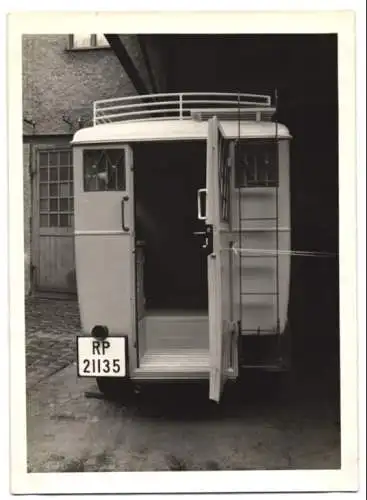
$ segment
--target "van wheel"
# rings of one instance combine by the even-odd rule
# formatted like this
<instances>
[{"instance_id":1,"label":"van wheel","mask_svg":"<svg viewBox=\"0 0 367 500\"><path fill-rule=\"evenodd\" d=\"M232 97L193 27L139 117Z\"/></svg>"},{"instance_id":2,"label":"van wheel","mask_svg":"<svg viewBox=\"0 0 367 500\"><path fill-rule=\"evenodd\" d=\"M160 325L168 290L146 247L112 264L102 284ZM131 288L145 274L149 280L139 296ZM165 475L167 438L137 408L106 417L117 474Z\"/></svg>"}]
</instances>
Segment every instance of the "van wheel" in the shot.
<instances>
[{"instance_id":1,"label":"van wheel","mask_svg":"<svg viewBox=\"0 0 367 500\"><path fill-rule=\"evenodd\" d=\"M109 400L119 400L126 399L127 396L131 396L133 394L131 381L128 379L122 379L115 377L97 377L96 380L99 391Z\"/></svg>"}]
</instances>

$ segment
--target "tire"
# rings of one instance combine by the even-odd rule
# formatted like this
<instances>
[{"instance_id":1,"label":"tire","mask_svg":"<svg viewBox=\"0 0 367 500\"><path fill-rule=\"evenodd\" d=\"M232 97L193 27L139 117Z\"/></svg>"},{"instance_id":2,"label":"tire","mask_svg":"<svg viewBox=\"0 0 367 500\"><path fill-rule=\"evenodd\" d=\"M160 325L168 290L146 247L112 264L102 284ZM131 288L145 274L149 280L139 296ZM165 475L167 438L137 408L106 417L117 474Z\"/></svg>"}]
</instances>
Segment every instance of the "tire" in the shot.
<instances>
[{"instance_id":1,"label":"tire","mask_svg":"<svg viewBox=\"0 0 367 500\"><path fill-rule=\"evenodd\" d=\"M115 377L97 377L96 380L99 391L104 395L106 399L113 400L121 400L130 397L133 393L131 380L127 379L123 379Z\"/></svg>"}]
</instances>

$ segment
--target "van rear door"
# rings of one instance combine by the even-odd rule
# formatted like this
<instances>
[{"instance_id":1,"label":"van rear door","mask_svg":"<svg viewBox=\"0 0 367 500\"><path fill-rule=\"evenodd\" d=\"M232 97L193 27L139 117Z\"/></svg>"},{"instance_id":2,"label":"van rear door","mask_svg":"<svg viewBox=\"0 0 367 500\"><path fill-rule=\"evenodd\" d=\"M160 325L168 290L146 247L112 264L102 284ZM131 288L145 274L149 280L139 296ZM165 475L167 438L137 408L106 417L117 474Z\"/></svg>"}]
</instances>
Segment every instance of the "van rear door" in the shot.
<instances>
[{"instance_id":1,"label":"van rear door","mask_svg":"<svg viewBox=\"0 0 367 500\"><path fill-rule=\"evenodd\" d=\"M207 192L206 201L206 216L207 232L210 236L212 251L208 256L209 336L210 369L209 384L209 398L219 403L226 378L235 378L238 374L238 358L237 339L238 325L235 320L233 308L233 261L235 257L231 249L232 241L232 236L230 224L230 202L232 185L231 176L234 166L234 149L233 144L226 140L218 119L214 117L208 121L206 188Z\"/></svg>"}]
</instances>

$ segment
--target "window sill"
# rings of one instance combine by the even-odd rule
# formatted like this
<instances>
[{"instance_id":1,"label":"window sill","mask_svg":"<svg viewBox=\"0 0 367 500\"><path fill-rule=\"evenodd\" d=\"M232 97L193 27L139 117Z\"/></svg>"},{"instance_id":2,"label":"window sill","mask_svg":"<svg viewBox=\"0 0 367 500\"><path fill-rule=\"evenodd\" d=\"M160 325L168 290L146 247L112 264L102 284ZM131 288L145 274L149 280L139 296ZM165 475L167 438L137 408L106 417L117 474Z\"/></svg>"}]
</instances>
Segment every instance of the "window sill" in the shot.
<instances>
[{"instance_id":1,"label":"window sill","mask_svg":"<svg viewBox=\"0 0 367 500\"><path fill-rule=\"evenodd\" d=\"M99 46L91 47L93 46L89 47L68 47L65 49L67 53L68 52L77 52L94 51L107 50L111 50L111 47L109 46Z\"/></svg>"}]
</instances>

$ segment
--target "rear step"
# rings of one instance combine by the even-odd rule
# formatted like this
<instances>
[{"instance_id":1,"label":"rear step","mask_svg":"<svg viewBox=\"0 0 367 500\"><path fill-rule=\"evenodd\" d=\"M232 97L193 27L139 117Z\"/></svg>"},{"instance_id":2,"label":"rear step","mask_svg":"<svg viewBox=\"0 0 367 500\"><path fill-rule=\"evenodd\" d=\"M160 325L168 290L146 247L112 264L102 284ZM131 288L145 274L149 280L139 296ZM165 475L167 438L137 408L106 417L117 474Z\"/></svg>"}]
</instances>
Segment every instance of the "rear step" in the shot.
<instances>
[{"instance_id":1,"label":"rear step","mask_svg":"<svg viewBox=\"0 0 367 500\"><path fill-rule=\"evenodd\" d=\"M159 351L147 351L140 360L140 370L157 371L178 371L182 372L203 371L209 371L209 352L205 349L169 349L171 350Z\"/></svg>"},{"instance_id":2,"label":"rear step","mask_svg":"<svg viewBox=\"0 0 367 500\"><path fill-rule=\"evenodd\" d=\"M147 350L140 360L140 366L134 373L134 379L150 378L159 379L189 379L193 378L198 379L208 379L209 375L209 353L208 349L192 349L185 348L181 349L173 349Z\"/></svg>"}]
</instances>

